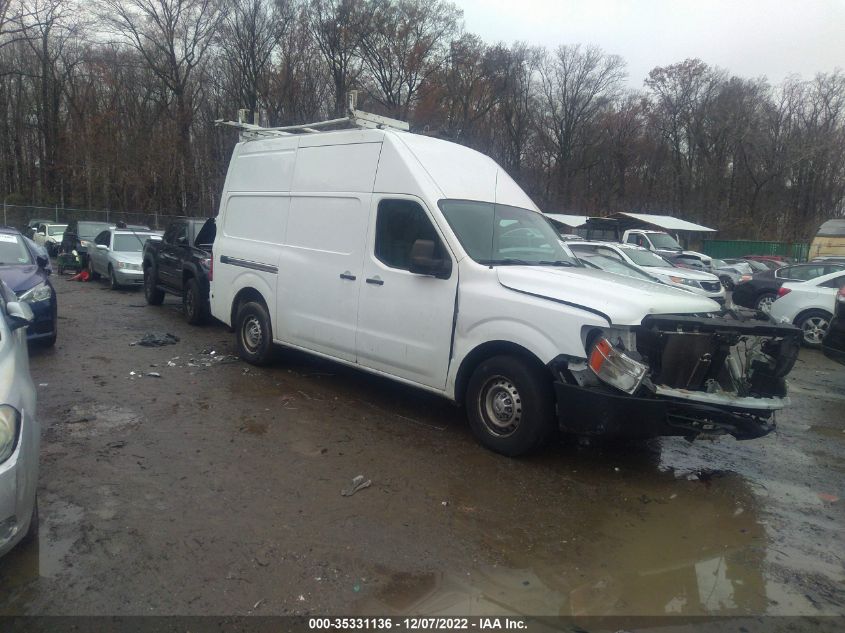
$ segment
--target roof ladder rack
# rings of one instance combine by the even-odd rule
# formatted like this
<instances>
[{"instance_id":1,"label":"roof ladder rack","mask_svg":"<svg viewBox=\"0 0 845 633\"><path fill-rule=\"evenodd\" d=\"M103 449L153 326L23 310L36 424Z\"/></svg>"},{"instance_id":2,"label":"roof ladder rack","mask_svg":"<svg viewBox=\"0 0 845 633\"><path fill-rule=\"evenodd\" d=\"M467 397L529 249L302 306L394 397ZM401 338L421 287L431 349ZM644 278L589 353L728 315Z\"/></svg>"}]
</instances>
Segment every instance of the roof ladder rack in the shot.
<instances>
[{"instance_id":1,"label":"roof ladder rack","mask_svg":"<svg viewBox=\"0 0 845 633\"><path fill-rule=\"evenodd\" d=\"M410 125L406 122L362 111L357 109L357 91L349 92L348 113L346 117L299 125L276 127L263 127L259 125L245 122L247 112L243 109L239 113L239 121L217 120L215 125L232 127L240 131L242 140L270 136L286 136L300 134L308 134L334 130L342 126L363 129L383 129L387 128L408 131ZM331 128L326 130L320 128Z\"/></svg>"}]
</instances>

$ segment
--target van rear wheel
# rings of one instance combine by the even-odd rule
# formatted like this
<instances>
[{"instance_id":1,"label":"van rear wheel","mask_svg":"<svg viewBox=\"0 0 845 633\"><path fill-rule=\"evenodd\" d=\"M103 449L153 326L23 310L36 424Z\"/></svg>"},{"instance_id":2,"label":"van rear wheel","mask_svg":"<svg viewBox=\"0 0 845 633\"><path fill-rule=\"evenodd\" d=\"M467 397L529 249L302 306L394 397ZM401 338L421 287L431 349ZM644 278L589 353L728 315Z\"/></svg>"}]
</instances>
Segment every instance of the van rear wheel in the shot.
<instances>
[{"instance_id":1,"label":"van rear wheel","mask_svg":"<svg viewBox=\"0 0 845 633\"><path fill-rule=\"evenodd\" d=\"M270 363L273 355L272 334L271 324L267 309L262 303L255 301L249 301L239 306L235 322L237 352L240 357L247 362L256 365L264 365Z\"/></svg>"},{"instance_id":2,"label":"van rear wheel","mask_svg":"<svg viewBox=\"0 0 845 633\"><path fill-rule=\"evenodd\" d=\"M542 368L516 356L496 356L482 362L475 370L469 381L466 397L467 412L471 428L477 440L490 450L513 457L529 453L542 447L553 435L555 428L554 418L555 410L551 378Z\"/></svg>"}]
</instances>

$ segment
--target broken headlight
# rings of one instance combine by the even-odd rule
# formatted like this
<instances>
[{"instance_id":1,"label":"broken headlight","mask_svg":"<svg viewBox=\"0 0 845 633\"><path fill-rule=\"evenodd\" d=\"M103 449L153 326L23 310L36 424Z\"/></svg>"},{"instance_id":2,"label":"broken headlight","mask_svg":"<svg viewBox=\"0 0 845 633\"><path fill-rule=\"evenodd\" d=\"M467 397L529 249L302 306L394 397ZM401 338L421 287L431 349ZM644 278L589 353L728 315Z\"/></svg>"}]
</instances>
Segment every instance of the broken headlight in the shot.
<instances>
[{"instance_id":1,"label":"broken headlight","mask_svg":"<svg viewBox=\"0 0 845 633\"><path fill-rule=\"evenodd\" d=\"M21 293L18 297L19 301L30 303L30 304L49 300L52 296L53 292L51 287L45 282L43 282Z\"/></svg>"},{"instance_id":2,"label":"broken headlight","mask_svg":"<svg viewBox=\"0 0 845 633\"><path fill-rule=\"evenodd\" d=\"M598 378L608 384L630 394L636 393L647 374L648 367L630 357L622 351L617 349L605 338L600 338L595 345L589 359L589 367Z\"/></svg>"}]
</instances>

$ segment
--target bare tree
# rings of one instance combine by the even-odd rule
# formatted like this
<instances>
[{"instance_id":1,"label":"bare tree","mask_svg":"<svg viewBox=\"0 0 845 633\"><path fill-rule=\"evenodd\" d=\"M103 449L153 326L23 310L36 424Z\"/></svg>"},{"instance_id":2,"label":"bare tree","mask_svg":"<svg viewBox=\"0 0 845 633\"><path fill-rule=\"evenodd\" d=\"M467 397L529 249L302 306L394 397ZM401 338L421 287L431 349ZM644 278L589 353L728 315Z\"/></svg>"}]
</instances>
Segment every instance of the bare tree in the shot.
<instances>
[{"instance_id":1,"label":"bare tree","mask_svg":"<svg viewBox=\"0 0 845 633\"><path fill-rule=\"evenodd\" d=\"M594 122L598 114L612 103L619 93L626 74L624 60L619 56L606 54L599 47L560 46L542 67L543 113L543 129L556 154L559 184L562 202L569 206L573 199L571 179L579 171L589 166L588 152L596 142Z\"/></svg>"},{"instance_id":2,"label":"bare tree","mask_svg":"<svg viewBox=\"0 0 845 633\"><path fill-rule=\"evenodd\" d=\"M182 212L187 213L189 206L189 170L192 166L191 145L191 128L194 111L192 82L197 71L204 62L215 32L224 14L217 0L99 0L102 10L102 17L111 29L138 51L150 69L175 99L173 116L178 140L180 199Z\"/></svg>"},{"instance_id":3,"label":"bare tree","mask_svg":"<svg viewBox=\"0 0 845 633\"><path fill-rule=\"evenodd\" d=\"M361 43L361 55L368 71L367 86L369 95L391 115L407 119L421 84L442 67L448 56L448 44L461 30L462 12L451 3L444 0L376 0L378 4L366 34Z\"/></svg>"},{"instance_id":4,"label":"bare tree","mask_svg":"<svg viewBox=\"0 0 845 633\"><path fill-rule=\"evenodd\" d=\"M371 25L374 13L379 5L373 0L311 0L310 4L306 5L305 10L308 27L324 58L334 86L334 116L344 116L346 108L346 95L359 78L362 69L360 55L361 43Z\"/></svg>"}]
</instances>

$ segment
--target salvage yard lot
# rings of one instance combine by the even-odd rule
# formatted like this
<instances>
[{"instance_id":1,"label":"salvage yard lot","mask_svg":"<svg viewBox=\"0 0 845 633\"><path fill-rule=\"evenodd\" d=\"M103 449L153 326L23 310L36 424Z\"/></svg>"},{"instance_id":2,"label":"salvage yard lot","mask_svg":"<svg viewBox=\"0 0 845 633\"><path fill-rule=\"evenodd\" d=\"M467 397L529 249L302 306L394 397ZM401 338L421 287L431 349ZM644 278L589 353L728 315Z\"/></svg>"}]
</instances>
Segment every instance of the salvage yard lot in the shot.
<instances>
[{"instance_id":1,"label":"salvage yard lot","mask_svg":"<svg viewBox=\"0 0 845 633\"><path fill-rule=\"evenodd\" d=\"M112 292L99 283L75 283L56 278L59 301L59 340L54 350L33 350L32 375L38 387L43 436L39 499L41 527L37 546L21 547L0 560L0 614L291 614L515 613L542 614L842 614L845 610L845 538L845 459L845 371L816 352L804 350L790 378L793 407L780 415L778 432L757 441L688 442L677 437L637 445L557 445L532 458L511 460L486 451L473 440L461 411L433 396L296 352L284 352L275 365L257 369L235 359L233 336L219 324L196 329L183 323L180 303L170 296L161 308L146 307L142 292ZM173 333L180 342L156 349L129 345L150 332ZM372 486L346 498L339 493L356 474L372 480Z\"/></svg>"}]
</instances>

